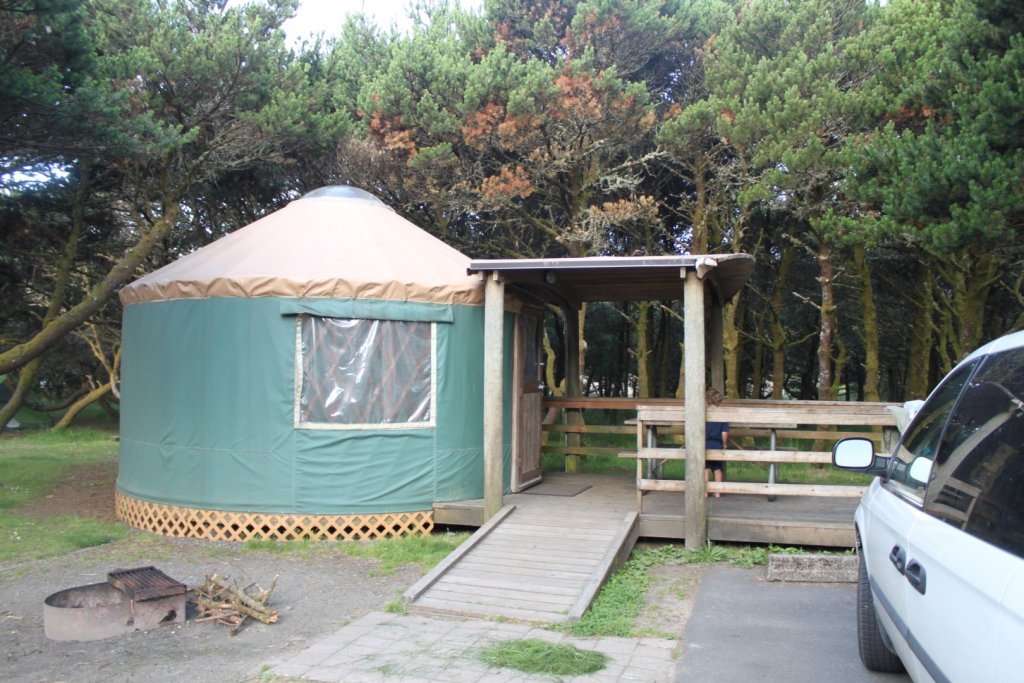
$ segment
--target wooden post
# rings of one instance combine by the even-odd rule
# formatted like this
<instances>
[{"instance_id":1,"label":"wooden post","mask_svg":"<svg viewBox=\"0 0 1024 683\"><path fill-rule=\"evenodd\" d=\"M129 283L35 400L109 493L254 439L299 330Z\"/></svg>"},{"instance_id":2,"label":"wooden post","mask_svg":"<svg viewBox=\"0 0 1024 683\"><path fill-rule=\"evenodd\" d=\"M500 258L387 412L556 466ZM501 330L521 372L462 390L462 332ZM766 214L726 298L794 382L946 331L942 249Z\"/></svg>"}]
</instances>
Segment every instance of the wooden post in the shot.
<instances>
[{"instance_id":1,"label":"wooden post","mask_svg":"<svg viewBox=\"0 0 1024 683\"><path fill-rule=\"evenodd\" d=\"M687 550L695 550L702 547L707 541L707 534L705 470L705 442L706 428L705 379L706 365L705 342L705 312L703 284L695 271L685 271L684 291L685 389L685 446L686 450L685 473L686 484L685 499L685 546Z\"/></svg>"},{"instance_id":2,"label":"wooden post","mask_svg":"<svg viewBox=\"0 0 1024 683\"><path fill-rule=\"evenodd\" d=\"M504 283L497 272L486 275L484 317L484 413L483 417L484 437L483 451L484 463L484 522L489 519L500 510L503 504L503 488L504 360L503 356L504 342Z\"/></svg>"},{"instance_id":3,"label":"wooden post","mask_svg":"<svg viewBox=\"0 0 1024 683\"><path fill-rule=\"evenodd\" d=\"M716 298L711 297L709 304L710 313L709 320L708 349L710 356L710 386L720 390L724 396L725 386L724 326L723 307Z\"/></svg>"},{"instance_id":4,"label":"wooden post","mask_svg":"<svg viewBox=\"0 0 1024 683\"><path fill-rule=\"evenodd\" d=\"M565 364L566 398L580 398L581 392L579 369L579 359L580 335L579 326L580 318L579 311L566 307L564 311L566 353ZM576 473L582 471L582 456L569 454L565 456L565 472ZM581 409L568 408L566 412L566 422L570 425L579 425L583 423ZM582 445L582 438L579 432L568 432L565 437L566 445L570 447Z\"/></svg>"}]
</instances>

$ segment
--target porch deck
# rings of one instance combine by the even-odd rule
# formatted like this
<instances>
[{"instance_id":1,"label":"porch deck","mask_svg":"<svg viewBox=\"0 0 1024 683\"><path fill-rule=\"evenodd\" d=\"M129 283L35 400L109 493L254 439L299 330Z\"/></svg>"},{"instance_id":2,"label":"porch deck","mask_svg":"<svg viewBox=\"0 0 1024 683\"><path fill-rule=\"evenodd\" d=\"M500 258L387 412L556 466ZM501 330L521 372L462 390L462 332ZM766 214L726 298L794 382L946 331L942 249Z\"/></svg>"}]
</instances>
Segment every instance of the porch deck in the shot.
<instances>
[{"instance_id":1,"label":"porch deck","mask_svg":"<svg viewBox=\"0 0 1024 683\"><path fill-rule=\"evenodd\" d=\"M835 547L853 547L855 543L853 516L859 500L855 498L822 496L779 496L770 502L765 495L724 494L722 498L708 498L708 538L713 541ZM620 514L637 511L636 484L632 477L547 472L542 483L525 492L504 496L504 503L525 511L534 510L551 518L571 516L582 519L576 528L585 529L587 516L598 511ZM638 536L648 538L682 540L685 536L685 492L647 491L643 498L643 511L638 520ZM479 527L483 522L483 499L434 504L435 523ZM590 487L576 496L550 495L583 486Z\"/></svg>"},{"instance_id":2,"label":"porch deck","mask_svg":"<svg viewBox=\"0 0 1024 683\"><path fill-rule=\"evenodd\" d=\"M684 492L649 491L643 497L643 515L638 513L635 481L629 477L582 474L547 473L543 482L524 492L504 496L505 507L483 524L483 499L435 505L435 523L480 527L467 542L405 593L404 599L412 611L478 617L502 617L528 621L559 622L579 619L611 572L627 559L638 537L682 540L685 531ZM846 547L854 545L853 515L857 499L801 496L783 496L770 501L763 495L726 495L708 500L709 539L720 541Z\"/></svg>"}]
</instances>

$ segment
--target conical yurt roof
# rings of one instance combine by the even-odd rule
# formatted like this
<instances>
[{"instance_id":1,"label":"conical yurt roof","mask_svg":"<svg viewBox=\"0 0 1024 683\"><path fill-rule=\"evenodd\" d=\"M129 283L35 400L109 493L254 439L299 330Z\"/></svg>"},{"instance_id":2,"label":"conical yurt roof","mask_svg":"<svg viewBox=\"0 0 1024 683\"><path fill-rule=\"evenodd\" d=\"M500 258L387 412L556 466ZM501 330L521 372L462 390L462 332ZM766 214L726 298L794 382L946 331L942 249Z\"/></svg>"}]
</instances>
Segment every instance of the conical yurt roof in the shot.
<instances>
[{"instance_id":1,"label":"conical yurt roof","mask_svg":"<svg viewBox=\"0 0 1024 683\"><path fill-rule=\"evenodd\" d=\"M311 192L283 208L133 282L120 291L123 306L152 301L222 297L327 297L479 305L483 303L483 287L478 276L467 275L470 259L402 217L370 193L347 186L331 186Z\"/></svg>"}]
</instances>

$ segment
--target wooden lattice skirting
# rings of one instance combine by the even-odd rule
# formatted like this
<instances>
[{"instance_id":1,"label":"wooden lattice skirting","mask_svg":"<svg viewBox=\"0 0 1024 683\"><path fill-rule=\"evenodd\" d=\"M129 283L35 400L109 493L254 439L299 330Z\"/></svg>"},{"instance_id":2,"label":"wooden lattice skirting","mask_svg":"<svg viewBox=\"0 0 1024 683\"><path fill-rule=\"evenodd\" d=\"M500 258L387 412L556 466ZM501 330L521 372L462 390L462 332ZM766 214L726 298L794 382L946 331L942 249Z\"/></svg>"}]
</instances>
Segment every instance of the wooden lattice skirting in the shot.
<instances>
[{"instance_id":1,"label":"wooden lattice skirting","mask_svg":"<svg viewBox=\"0 0 1024 683\"><path fill-rule=\"evenodd\" d=\"M115 505L118 518L135 528L168 536L227 541L272 540L286 541L307 539L357 541L408 535L424 535L430 533L434 524L432 510L395 513L381 513L354 515L332 515L242 512L200 509L161 504L140 500L117 492Z\"/></svg>"}]
</instances>

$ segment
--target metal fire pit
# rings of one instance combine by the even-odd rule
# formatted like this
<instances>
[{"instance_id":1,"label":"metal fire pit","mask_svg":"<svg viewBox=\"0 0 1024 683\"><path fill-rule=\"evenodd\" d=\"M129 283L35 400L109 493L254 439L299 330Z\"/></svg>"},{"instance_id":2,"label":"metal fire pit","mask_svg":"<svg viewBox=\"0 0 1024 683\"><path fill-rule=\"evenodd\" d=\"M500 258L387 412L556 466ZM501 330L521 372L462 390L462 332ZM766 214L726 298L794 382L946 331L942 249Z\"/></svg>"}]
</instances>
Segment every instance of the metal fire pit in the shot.
<instances>
[{"instance_id":1,"label":"metal fire pit","mask_svg":"<svg viewBox=\"0 0 1024 683\"><path fill-rule=\"evenodd\" d=\"M87 641L104 639L136 631L146 631L165 623L181 623L185 621L187 589L185 585L172 579L153 566L109 572L107 583L98 583L62 590L47 597L44 602L44 632L49 639L61 641Z\"/></svg>"}]
</instances>

